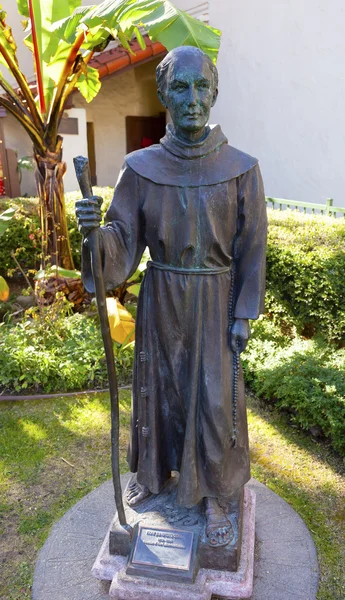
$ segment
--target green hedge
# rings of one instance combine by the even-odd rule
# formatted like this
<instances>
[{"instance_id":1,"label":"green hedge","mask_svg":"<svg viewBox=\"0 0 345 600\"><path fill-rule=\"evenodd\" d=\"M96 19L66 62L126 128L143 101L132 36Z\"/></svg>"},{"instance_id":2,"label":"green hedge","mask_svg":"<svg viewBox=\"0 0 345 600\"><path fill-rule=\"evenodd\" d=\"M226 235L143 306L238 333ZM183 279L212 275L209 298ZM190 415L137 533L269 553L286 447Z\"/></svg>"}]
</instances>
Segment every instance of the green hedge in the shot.
<instances>
[{"instance_id":1,"label":"green hedge","mask_svg":"<svg viewBox=\"0 0 345 600\"><path fill-rule=\"evenodd\" d=\"M317 215L313 216L295 212L268 209L269 221L269 230L267 260L267 293L266 306L273 318L296 326L298 332L307 338L319 333L327 340L342 345L345 341L345 219L336 219ZM11 204L18 205L18 210L9 228L0 241L0 274L7 276L9 269L15 268L14 262L11 256L11 250L17 250L17 258L25 270L38 268L40 258L39 222L36 199L19 198L14 200L0 200L0 213ZM81 236L77 229L74 211L75 201L81 196L77 193L66 193L66 209L72 249L76 268L80 268L80 250ZM95 192L104 198L103 211L108 207L112 197L112 188L95 188Z\"/></svg>"},{"instance_id":2,"label":"green hedge","mask_svg":"<svg viewBox=\"0 0 345 600\"><path fill-rule=\"evenodd\" d=\"M282 318L296 326L298 333L309 338L316 334L320 334L328 341L342 345L345 341L345 219L337 219L329 217L306 215L294 212L268 209L269 221L269 229L267 263L267 308L274 318Z\"/></svg>"},{"instance_id":3,"label":"green hedge","mask_svg":"<svg viewBox=\"0 0 345 600\"><path fill-rule=\"evenodd\" d=\"M306 431L316 427L327 437L336 451L345 456L345 349L336 349L317 336L310 340L298 336L290 337L282 333L281 329L266 316L252 324L252 338L242 359L246 382L257 395L274 402L278 407L286 409L291 413L293 421Z\"/></svg>"}]
</instances>

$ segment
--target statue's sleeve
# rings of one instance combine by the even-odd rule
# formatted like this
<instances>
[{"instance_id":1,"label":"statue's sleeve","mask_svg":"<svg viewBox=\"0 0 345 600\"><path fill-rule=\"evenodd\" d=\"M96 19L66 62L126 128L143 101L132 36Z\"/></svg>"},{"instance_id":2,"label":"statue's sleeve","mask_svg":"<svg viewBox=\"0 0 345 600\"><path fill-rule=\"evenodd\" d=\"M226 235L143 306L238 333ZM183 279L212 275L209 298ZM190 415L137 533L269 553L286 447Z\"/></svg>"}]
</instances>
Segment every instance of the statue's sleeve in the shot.
<instances>
[{"instance_id":1,"label":"statue's sleeve","mask_svg":"<svg viewBox=\"0 0 345 600\"><path fill-rule=\"evenodd\" d=\"M115 188L112 202L105 216L105 225L100 228L100 239L103 261L103 272L106 289L111 290L123 284L136 270L146 246L144 227L141 208L140 177L125 163L121 171ZM94 284L91 269L90 254L86 242L82 248L82 278L87 292L94 293Z\"/></svg>"},{"instance_id":2,"label":"statue's sleeve","mask_svg":"<svg viewBox=\"0 0 345 600\"><path fill-rule=\"evenodd\" d=\"M238 233L234 251L236 268L235 291L236 302L234 314L235 318L250 319L256 319L264 310L264 303L266 268L267 217L266 205L263 184L259 166L257 165L240 177L238 189Z\"/></svg>"}]
</instances>

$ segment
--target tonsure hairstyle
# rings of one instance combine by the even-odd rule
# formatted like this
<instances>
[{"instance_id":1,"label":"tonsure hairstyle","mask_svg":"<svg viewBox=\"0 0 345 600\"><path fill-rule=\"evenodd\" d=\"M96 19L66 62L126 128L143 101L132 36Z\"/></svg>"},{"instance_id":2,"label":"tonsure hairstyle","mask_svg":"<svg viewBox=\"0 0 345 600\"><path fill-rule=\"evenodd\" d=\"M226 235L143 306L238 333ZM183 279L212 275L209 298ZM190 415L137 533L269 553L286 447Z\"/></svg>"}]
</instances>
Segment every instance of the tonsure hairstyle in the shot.
<instances>
[{"instance_id":1,"label":"tonsure hairstyle","mask_svg":"<svg viewBox=\"0 0 345 600\"><path fill-rule=\"evenodd\" d=\"M169 68L177 58L181 58L185 55L192 54L201 56L208 64L212 73L213 81L212 83L215 90L218 90L218 71L216 65L211 60L208 55L198 48L191 46L182 46L174 49L168 53L158 65L156 69L156 79L158 91L163 97L166 85Z\"/></svg>"}]
</instances>

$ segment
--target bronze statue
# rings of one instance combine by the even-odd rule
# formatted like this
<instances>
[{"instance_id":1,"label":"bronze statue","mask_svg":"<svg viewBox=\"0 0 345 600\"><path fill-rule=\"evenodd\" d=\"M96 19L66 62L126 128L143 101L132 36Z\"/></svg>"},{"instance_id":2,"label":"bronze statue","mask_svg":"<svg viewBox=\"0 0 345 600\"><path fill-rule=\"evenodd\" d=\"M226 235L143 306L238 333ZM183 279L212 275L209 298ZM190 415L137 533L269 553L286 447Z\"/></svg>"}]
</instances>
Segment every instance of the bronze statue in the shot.
<instances>
[{"instance_id":1,"label":"bronze statue","mask_svg":"<svg viewBox=\"0 0 345 600\"><path fill-rule=\"evenodd\" d=\"M105 280L108 290L115 289L135 272L144 250L148 245L152 259L148 264L138 302L133 390L131 437L128 458L130 469L136 475L127 490L127 501L133 508L153 494L159 494L173 471L179 471L177 502L188 507L204 502L207 540L211 546L227 545L232 537L231 525L223 504L250 479L248 439L243 378L237 355L245 349L250 333L248 320L257 318L263 309L265 276L266 210L262 181L257 160L230 146L219 126L208 127L210 110L217 100L218 75L216 68L204 53L193 47L180 47L169 53L157 67L158 94L164 106L169 110L172 121L160 143L127 155L115 189L113 200L100 230ZM100 197L90 197L77 202L78 223L85 238L82 254L82 272L86 290L94 292L87 241L88 232L100 224Z\"/></svg>"}]
</instances>

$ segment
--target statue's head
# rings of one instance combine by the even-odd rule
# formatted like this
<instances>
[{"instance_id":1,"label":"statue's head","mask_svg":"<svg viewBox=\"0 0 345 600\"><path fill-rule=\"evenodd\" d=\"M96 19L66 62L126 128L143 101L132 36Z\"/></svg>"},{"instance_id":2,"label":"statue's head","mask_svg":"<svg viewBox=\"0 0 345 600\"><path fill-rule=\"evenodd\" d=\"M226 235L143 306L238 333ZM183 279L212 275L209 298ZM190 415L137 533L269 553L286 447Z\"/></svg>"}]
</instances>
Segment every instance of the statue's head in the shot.
<instances>
[{"instance_id":1,"label":"statue's head","mask_svg":"<svg viewBox=\"0 0 345 600\"><path fill-rule=\"evenodd\" d=\"M218 74L217 69L208 56L196 47L183 46L175 49L168 53L158 66L156 71L156 75L159 97L162 103L169 111L176 130L186 135L202 133L209 119L211 107L215 104L218 93Z\"/></svg>"}]
</instances>

